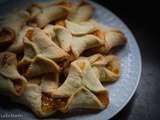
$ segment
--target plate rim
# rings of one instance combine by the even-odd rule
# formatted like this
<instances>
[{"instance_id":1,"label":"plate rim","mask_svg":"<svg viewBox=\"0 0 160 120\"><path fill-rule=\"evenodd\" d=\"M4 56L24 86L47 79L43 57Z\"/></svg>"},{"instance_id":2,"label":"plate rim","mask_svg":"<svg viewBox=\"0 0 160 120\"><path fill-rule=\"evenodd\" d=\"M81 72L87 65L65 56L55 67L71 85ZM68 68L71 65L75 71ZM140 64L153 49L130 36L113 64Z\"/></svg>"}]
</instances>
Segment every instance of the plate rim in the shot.
<instances>
[{"instance_id":1,"label":"plate rim","mask_svg":"<svg viewBox=\"0 0 160 120\"><path fill-rule=\"evenodd\" d=\"M141 79L142 71L142 59L141 50L137 41L133 33L126 23L127 22L125 22L116 14L109 9L103 5L95 1L92 1L92 2L97 4L104 8L105 9L113 15L114 15L114 17L120 21L127 30L128 31L129 31L131 36L134 40L136 47L137 47L138 55L137 54L139 61L138 59L139 63L138 70L139 70L137 78L139 79L136 81L136 84L130 95L124 104L120 105L122 106L118 108L114 113L114 114L111 115L109 119L111 119L117 115L119 113L128 105L130 101L133 97L136 92L137 89Z\"/></svg>"}]
</instances>

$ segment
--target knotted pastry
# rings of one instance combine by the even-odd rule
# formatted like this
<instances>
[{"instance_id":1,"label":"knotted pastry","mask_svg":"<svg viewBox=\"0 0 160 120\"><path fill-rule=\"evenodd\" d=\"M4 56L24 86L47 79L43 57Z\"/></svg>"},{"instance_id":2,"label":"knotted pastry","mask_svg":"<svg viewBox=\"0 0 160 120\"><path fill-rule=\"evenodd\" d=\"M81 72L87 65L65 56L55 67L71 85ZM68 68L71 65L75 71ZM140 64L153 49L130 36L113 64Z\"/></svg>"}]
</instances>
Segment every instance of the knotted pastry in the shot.
<instances>
[{"instance_id":1,"label":"knotted pastry","mask_svg":"<svg viewBox=\"0 0 160 120\"><path fill-rule=\"evenodd\" d=\"M120 63L119 59L115 56L114 55L110 55L104 56L100 54L95 54L97 55L94 55L88 58L89 61L92 66L93 69L96 75L102 83L103 82L113 82L119 79L120 75Z\"/></svg>"},{"instance_id":2,"label":"knotted pastry","mask_svg":"<svg viewBox=\"0 0 160 120\"><path fill-rule=\"evenodd\" d=\"M83 52L88 49L94 48L102 45L104 41L98 38L97 36L93 35L83 35L85 36L81 36L75 37L74 35L71 45L71 49L73 54L76 58L80 56L79 55Z\"/></svg>"},{"instance_id":3,"label":"knotted pastry","mask_svg":"<svg viewBox=\"0 0 160 120\"><path fill-rule=\"evenodd\" d=\"M95 53L108 53L111 49L116 47L119 46L126 44L127 40L123 32L118 29L106 26L96 22L96 21L91 20L90 23L91 24L94 26L95 26L100 30L98 31L102 33L100 34L104 34L104 44L102 46L94 48L95 49L91 49L87 51L89 55L90 52L90 54Z\"/></svg>"},{"instance_id":4,"label":"knotted pastry","mask_svg":"<svg viewBox=\"0 0 160 120\"><path fill-rule=\"evenodd\" d=\"M64 82L59 88L54 91L53 95L54 97L57 96L69 97L70 96L79 88L82 86L84 86L93 92L97 93L106 92L106 90L102 85L98 79L95 75L95 74L91 67L89 62L87 61L89 60L83 59L79 59L71 63L68 75L65 81Z\"/></svg>"},{"instance_id":5,"label":"knotted pastry","mask_svg":"<svg viewBox=\"0 0 160 120\"><path fill-rule=\"evenodd\" d=\"M39 117L43 117L48 116L54 113L55 111L54 104L55 104L52 98L41 92L41 87L36 84L28 83L26 88L24 92L21 96L12 96L12 100L15 102L26 105L27 106Z\"/></svg>"},{"instance_id":6,"label":"knotted pastry","mask_svg":"<svg viewBox=\"0 0 160 120\"><path fill-rule=\"evenodd\" d=\"M34 57L39 54L43 56L44 57L51 59L55 61L64 61L62 60L67 59L68 55L65 51L56 45L51 39L52 38L48 36L44 31L37 28L36 28L32 30L30 30L28 31L24 40L24 56L22 60L21 60L19 64L23 66L24 64L31 63Z\"/></svg>"},{"instance_id":7,"label":"knotted pastry","mask_svg":"<svg viewBox=\"0 0 160 120\"><path fill-rule=\"evenodd\" d=\"M16 53L22 53L22 52L24 48L24 42L23 42L25 35L27 31L33 29L33 27L25 26L18 34L17 38L15 40L11 46L6 50L9 51Z\"/></svg>"},{"instance_id":8,"label":"knotted pastry","mask_svg":"<svg viewBox=\"0 0 160 120\"><path fill-rule=\"evenodd\" d=\"M65 112L69 110L80 108L87 109L101 109L99 110L106 108L108 106L109 102L108 94L104 93L101 93L101 95L97 95L97 96L91 92L86 88L84 87L80 87L80 88L76 90L74 94L70 97L64 109Z\"/></svg>"},{"instance_id":9,"label":"knotted pastry","mask_svg":"<svg viewBox=\"0 0 160 120\"><path fill-rule=\"evenodd\" d=\"M1 94L5 93L7 95L13 94L16 95L21 95L23 92L26 86L27 82L25 78L21 75L18 73L17 68L17 62L16 55L14 53L8 52L4 52L0 53L0 88Z\"/></svg>"},{"instance_id":10,"label":"knotted pastry","mask_svg":"<svg viewBox=\"0 0 160 120\"><path fill-rule=\"evenodd\" d=\"M105 36L105 45L100 48L97 48L97 52L98 51L102 53L106 53L113 48L114 48L118 46L124 45L126 42L126 38L122 32L114 32L110 31L112 32L107 32ZM96 52L96 49L95 50Z\"/></svg>"},{"instance_id":11,"label":"knotted pastry","mask_svg":"<svg viewBox=\"0 0 160 120\"><path fill-rule=\"evenodd\" d=\"M71 35L83 35L92 33L96 31L97 29L97 28L94 24L90 24L92 23L86 21L86 22L77 23L66 20L65 21L65 25L68 30L73 34Z\"/></svg>"},{"instance_id":12,"label":"knotted pastry","mask_svg":"<svg viewBox=\"0 0 160 120\"><path fill-rule=\"evenodd\" d=\"M62 1L62 2L46 4L39 4L41 3L34 4L32 5L29 11L31 12L32 21L38 25L38 27L42 28L43 27L47 25L49 23L56 20L63 18L67 16L69 12L70 4L64 1Z\"/></svg>"},{"instance_id":13,"label":"knotted pastry","mask_svg":"<svg viewBox=\"0 0 160 120\"><path fill-rule=\"evenodd\" d=\"M70 13L68 16L68 20L72 21L77 22L87 21L93 14L95 10L95 9L91 4L90 5L87 1L84 0L80 1L80 3L76 4L75 4Z\"/></svg>"},{"instance_id":14,"label":"knotted pastry","mask_svg":"<svg viewBox=\"0 0 160 120\"><path fill-rule=\"evenodd\" d=\"M54 89L58 88L59 82L59 75L60 69L58 65L53 61L49 59L39 55L37 55L33 60L33 61L29 67L28 68L25 74L26 77L33 82L34 81L39 81L41 88L42 86L42 91L44 92L51 93L53 89Z\"/></svg>"},{"instance_id":15,"label":"knotted pastry","mask_svg":"<svg viewBox=\"0 0 160 120\"><path fill-rule=\"evenodd\" d=\"M0 45L1 49L3 49L9 47L9 45L11 45L14 41L16 39L16 35L18 34L22 27L22 26L26 24L26 23L29 19L29 13L23 10L19 10L21 11L17 11L9 14L2 18L2 20L0 22Z\"/></svg>"},{"instance_id":16,"label":"knotted pastry","mask_svg":"<svg viewBox=\"0 0 160 120\"><path fill-rule=\"evenodd\" d=\"M58 88L59 82L59 66L53 61L47 58L40 55L37 55L33 60L33 61L28 68L28 69L25 75L28 78L29 82L26 90L23 95L17 98L16 97L16 102L23 104L28 106L28 103L31 110L39 117L45 117L50 115L54 113L63 107L66 102L66 99L59 99L57 98L55 99L51 97L51 94L53 90Z\"/></svg>"}]
</instances>

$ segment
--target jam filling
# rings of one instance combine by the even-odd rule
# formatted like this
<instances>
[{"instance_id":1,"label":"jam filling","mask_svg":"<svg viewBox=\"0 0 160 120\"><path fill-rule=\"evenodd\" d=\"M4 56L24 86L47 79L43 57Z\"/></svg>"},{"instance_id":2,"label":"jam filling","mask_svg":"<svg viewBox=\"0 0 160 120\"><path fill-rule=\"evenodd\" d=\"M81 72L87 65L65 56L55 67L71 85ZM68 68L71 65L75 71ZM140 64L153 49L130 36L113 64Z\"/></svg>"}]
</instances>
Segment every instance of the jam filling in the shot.
<instances>
[{"instance_id":1,"label":"jam filling","mask_svg":"<svg viewBox=\"0 0 160 120\"><path fill-rule=\"evenodd\" d=\"M94 35L101 39L102 40L106 39L105 38L105 33L99 30L96 31L92 34Z\"/></svg>"},{"instance_id":2,"label":"jam filling","mask_svg":"<svg viewBox=\"0 0 160 120\"><path fill-rule=\"evenodd\" d=\"M35 31L31 30L28 30L26 34L26 37L30 40L32 40L33 32Z\"/></svg>"},{"instance_id":3,"label":"jam filling","mask_svg":"<svg viewBox=\"0 0 160 120\"><path fill-rule=\"evenodd\" d=\"M109 99L107 94L105 93L107 92L103 92L101 93L95 93L95 94L97 97L105 107L107 107L109 103Z\"/></svg>"},{"instance_id":4,"label":"jam filling","mask_svg":"<svg viewBox=\"0 0 160 120\"><path fill-rule=\"evenodd\" d=\"M43 93L41 100L42 98L42 104L41 108L42 106L42 111L45 112L57 111L63 109L64 108L66 104L68 99L66 98L53 98L49 95L45 93Z\"/></svg>"}]
</instances>

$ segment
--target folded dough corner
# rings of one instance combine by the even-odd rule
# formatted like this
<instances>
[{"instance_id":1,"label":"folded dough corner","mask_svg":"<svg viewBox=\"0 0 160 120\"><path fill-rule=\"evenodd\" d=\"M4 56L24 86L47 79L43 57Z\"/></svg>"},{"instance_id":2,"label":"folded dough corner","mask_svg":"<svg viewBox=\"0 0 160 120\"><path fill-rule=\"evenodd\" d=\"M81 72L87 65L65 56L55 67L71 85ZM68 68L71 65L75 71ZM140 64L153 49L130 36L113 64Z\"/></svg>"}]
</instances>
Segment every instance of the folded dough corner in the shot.
<instances>
[{"instance_id":1,"label":"folded dough corner","mask_svg":"<svg viewBox=\"0 0 160 120\"><path fill-rule=\"evenodd\" d=\"M27 80L21 75L19 73L17 69L17 59L15 54L10 52L4 52L0 53L0 94L4 94L9 95L13 94L17 95L21 95L25 89L25 88L27 84Z\"/></svg>"}]
</instances>

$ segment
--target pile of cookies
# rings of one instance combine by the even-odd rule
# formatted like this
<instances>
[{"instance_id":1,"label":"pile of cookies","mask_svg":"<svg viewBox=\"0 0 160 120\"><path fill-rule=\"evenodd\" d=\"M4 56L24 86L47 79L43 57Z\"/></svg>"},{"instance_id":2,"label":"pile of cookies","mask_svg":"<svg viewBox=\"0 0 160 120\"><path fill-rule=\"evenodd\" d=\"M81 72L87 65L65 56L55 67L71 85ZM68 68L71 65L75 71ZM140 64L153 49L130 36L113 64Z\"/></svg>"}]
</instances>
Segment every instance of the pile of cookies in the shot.
<instances>
[{"instance_id":1,"label":"pile of cookies","mask_svg":"<svg viewBox=\"0 0 160 120\"><path fill-rule=\"evenodd\" d=\"M46 3L35 3L25 10L17 10L3 17L0 22L0 93L10 97L14 102L26 105L28 107L39 117L46 117L55 113L58 111L65 113L74 109L97 109L102 110L108 107L109 101L109 97L108 92L102 84L104 82L113 82L118 80L120 76L120 62L116 55L109 54L109 51L113 48L126 44L126 36L118 29L106 26L99 23L92 19L91 18L94 13L95 9L89 2L83 0L78 3L75 3L63 0Z\"/></svg>"}]
</instances>

